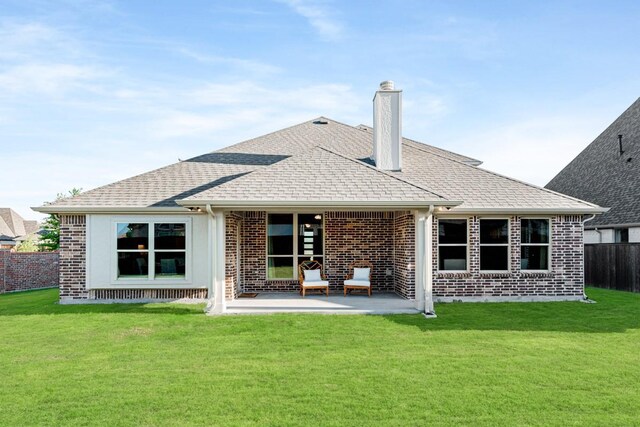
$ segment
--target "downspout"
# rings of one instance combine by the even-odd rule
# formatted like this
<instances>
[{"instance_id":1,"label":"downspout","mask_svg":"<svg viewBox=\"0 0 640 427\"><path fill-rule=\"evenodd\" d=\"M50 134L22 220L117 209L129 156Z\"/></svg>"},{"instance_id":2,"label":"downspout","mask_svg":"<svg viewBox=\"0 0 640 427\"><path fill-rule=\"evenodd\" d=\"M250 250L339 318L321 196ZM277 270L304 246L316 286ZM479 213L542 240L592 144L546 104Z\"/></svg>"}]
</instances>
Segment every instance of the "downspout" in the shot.
<instances>
[{"instance_id":1,"label":"downspout","mask_svg":"<svg viewBox=\"0 0 640 427\"><path fill-rule=\"evenodd\" d=\"M212 312L215 307L215 297L214 293L216 277L216 269L215 265L216 255L216 246L212 234L216 232L216 215L212 210L210 204L206 204L206 212L210 215L209 228L208 245L210 257L209 261L210 263L210 280L208 284L208 302L204 312Z\"/></svg>"},{"instance_id":2,"label":"downspout","mask_svg":"<svg viewBox=\"0 0 640 427\"><path fill-rule=\"evenodd\" d=\"M422 252L423 256L422 264L423 282L425 286L424 294L425 302L425 315L430 316L435 316L432 288L433 274L433 258L432 253L433 241L432 230L434 205L430 205L423 224L425 240L425 248Z\"/></svg>"},{"instance_id":3,"label":"downspout","mask_svg":"<svg viewBox=\"0 0 640 427\"><path fill-rule=\"evenodd\" d=\"M584 285L586 285L586 270L584 267L585 263L584 256L584 240L583 243L583 297L585 301L589 301L588 297L584 291ZM582 221L583 235L583 240L584 238L584 224L589 221L593 220L596 216L596 214L592 214L589 218L585 219ZM599 230L596 229L596 233L597 231L599 235L599 241L601 244L602 240L602 236Z\"/></svg>"}]
</instances>

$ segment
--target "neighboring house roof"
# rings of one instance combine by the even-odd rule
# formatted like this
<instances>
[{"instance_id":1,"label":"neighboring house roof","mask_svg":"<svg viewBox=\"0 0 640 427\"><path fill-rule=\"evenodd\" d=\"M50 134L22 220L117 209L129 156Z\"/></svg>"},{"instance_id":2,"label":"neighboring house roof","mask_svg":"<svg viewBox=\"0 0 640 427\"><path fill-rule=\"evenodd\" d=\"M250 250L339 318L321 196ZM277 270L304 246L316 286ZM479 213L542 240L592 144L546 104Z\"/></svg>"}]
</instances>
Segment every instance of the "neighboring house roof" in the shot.
<instances>
[{"instance_id":1,"label":"neighboring house roof","mask_svg":"<svg viewBox=\"0 0 640 427\"><path fill-rule=\"evenodd\" d=\"M25 220L16 212L9 208L0 208L0 240L5 241L12 241L21 240L22 237L27 236L38 231L39 227L37 221Z\"/></svg>"},{"instance_id":2,"label":"neighboring house roof","mask_svg":"<svg viewBox=\"0 0 640 427\"><path fill-rule=\"evenodd\" d=\"M608 225L640 224L640 97L632 105L547 184L547 188L574 196L611 209L586 224L590 227ZM623 155L619 153L618 135L622 135Z\"/></svg>"},{"instance_id":3,"label":"neighboring house roof","mask_svg":"<svg viewBox=\"0 0 640 427\"><path fill-rule=\"evenodd\" d=\"M346 203L352 201L406 205L419 202L423 205L430 203L442 206L455 206L455 211L520 211L591 212L600 209L595 205L496 174L474 166L480 164L478 160L403 138L403 166L401 172L387 172L375 168L370 160L373 139L371 128L364 126L354 127L321 117L316 119L112 184L36 209L44 212L107 210L145 208L176 208L178 204L189 206L211 202L232 204L279 202L327 202Z\"/></svg>"}]
</instances>

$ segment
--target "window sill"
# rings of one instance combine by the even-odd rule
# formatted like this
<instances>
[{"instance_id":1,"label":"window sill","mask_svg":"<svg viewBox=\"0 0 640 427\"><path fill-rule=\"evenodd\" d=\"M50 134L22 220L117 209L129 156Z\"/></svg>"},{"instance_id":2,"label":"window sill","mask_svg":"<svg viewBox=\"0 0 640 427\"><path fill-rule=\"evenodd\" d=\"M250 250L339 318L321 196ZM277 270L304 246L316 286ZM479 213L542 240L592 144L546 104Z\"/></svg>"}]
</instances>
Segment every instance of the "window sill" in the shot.
<instances>
[{"instance_id":1,"label":"window sill","mask_svg":"<svg viewBox=\"0 0 640 427\"><path fill-rule=\"evenodd\" d=\"M467 271L463 271L463 272L459 271L457 272L453 271L451 272L439 272L435 273L435 277L438 278L468 278L472 277L471 273Z\"/></svg>"},{"instance_id":2,"label":"window sill","mask_svg":"<svg viewBox=\"0 0 640 427\"><path fill-rule=\"evenodd\" d=\"M521 270L520 273L522 276L529 277L554 277L555 273L552 271L547 271L549 270L543 271L527 271Z\"/></svg>"}]
</instances>

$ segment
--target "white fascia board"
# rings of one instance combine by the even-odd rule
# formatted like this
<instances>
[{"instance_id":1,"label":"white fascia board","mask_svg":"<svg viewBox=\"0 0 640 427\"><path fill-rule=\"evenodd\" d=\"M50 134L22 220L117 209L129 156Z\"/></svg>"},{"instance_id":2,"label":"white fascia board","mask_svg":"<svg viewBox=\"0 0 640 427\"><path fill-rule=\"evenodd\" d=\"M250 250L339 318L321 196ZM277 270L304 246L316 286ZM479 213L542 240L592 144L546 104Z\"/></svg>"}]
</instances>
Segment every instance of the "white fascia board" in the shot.
<instances>
[{"instance_id":1,"label":"white fascia board","mask_svg":"<svg viewBox=\"0 0 640 427\"><path fill-rule=\"evenodd\" d=\"M188 209L181 207L129 207L107 206L57 206L53 205L49 206L32 207L31 209L37 212L48 214L76 214L99 213L124 213L128 214L133 213L142 213L146 214L161 213L189 213Z\"/></svg>"},{"instance_id":2,"label":"white fascia board","mask_svg":"<svg viewBox=\"0 0 640 427\"><path fill-rule=\"evenodd\" d=\"M576 214L601 214L607 212L609 208L584 207L586 208L459 208L452 208L451 210L437 211L437 215L450 214L452 215L467 214L475 215L473 214L516 214L520 215L524 214L535 215L546 215L561 214L565 215Z\"/></svg>"},{"instance_id":3,"label":"white fascia board","mask_svg":"<svg viewBox=\"0 0 640 427\"><path fill-rule=\"evenodd\" d=\"M592 230L596 229L603 230L601 229L620 228L631 228L640 227L640 223L620 223L616 224L612 224L592 225L585 225L585 229L589 229Z\"/></svg>"},{"instance_id":4,"label":"white fascia board","mask_svg":"<svg viewBox=\"0 0 640 427\"><path fill-rule=\"evenodd\" d=\"M404 209L427 209L431 206L446 207L453 207L463 203L458 201L416 201L412 202L394 201L256 201L234 200L200 200L196 201L186 200L180 200L176 202L181 206L196 207L204 207L207 205L220 209L259 209L263 210L272 208L276 209L281 208L318 208L334 210L355 209L365 210L370 209L387 209L391 210Z\"/></svg>"}]
</instances>

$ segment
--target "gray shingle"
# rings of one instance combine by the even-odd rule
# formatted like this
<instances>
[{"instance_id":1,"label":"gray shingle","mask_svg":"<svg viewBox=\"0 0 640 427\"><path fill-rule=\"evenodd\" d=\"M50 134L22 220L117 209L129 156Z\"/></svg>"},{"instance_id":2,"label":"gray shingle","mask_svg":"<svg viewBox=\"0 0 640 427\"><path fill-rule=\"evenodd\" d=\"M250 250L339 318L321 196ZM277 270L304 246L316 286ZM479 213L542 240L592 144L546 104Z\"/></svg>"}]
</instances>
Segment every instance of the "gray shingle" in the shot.
<instances>
[{"instance_id":1,"label":"gray shingle","mask_svg":"<svg viewBox=\"0 0 640 427\"><path fill-rule=\"evenodd\" d=\"M592 226L631 224L640 224L640 97L631 106L546 185L547 188L560 192L610 208L608 212L595 218L587 225ZM618 134L623 134L623 155L619 154Z\"/></svg>"},{"instance_id":2,"label":"gray shingle","mask_svg":"<svg viewBox=\"0 0 640 427\"><path fill-rule=\"evenodd\" d=\"M394 173L383 172L369 166L372 147L372 133L369 127L353 127L325 118L320 118L294 126L131 178L108 185L59 202L52 206L77 207L177 207L176 201L181 200L280 200L372 200L381 201L450 200L464 201L462 208L503 209L591 209L593 205L486 171L471 164L479 164L476 160L407 139L403 139L403 171ZM315 193L305 192L309 186L317 189Z\"/></svg>"}]
</instances>

